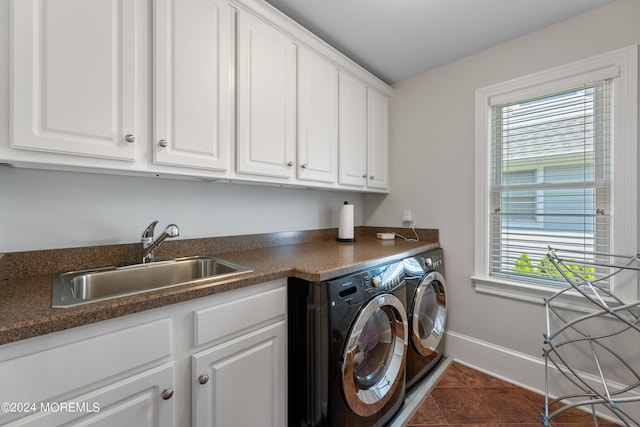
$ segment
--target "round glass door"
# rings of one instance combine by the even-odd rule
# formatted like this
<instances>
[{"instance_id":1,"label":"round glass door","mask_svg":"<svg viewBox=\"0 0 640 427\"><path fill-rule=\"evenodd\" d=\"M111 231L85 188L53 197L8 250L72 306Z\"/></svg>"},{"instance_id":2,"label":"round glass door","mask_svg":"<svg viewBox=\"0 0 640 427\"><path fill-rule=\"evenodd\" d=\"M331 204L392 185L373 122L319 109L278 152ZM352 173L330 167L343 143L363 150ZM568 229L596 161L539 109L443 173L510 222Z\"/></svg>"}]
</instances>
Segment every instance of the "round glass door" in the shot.
<instances>
[{"instance_id":1,"label":"round glass door","mask_svg":"<svg viewBox=\"0 0 640 427\"><path fill-rule=\"evenodd\" d=\"M408 324L404 306L398 298L391 294L382 294L372 299L361 309L350 330L343 353L342 374L343 389L347 403L354 412L361 416L369 416L378 412L388 401L398 386L403 386L404 368L406 359Z\"/></svg>"},{"instance_id":2,"label":"round glass door","mask_svg":"<svg viewBox=\"0 0 640 427\"><path fill-rule=\"evenodd\" d=\"M446 318L446 291L444 278L439 272L431 271L421 280L418 286L412 303L411 316L412 323L411 338L413 345L421 356L429 356L436 352L437 347L441 340L445 328Z\"/></svg>"}]
</instances>

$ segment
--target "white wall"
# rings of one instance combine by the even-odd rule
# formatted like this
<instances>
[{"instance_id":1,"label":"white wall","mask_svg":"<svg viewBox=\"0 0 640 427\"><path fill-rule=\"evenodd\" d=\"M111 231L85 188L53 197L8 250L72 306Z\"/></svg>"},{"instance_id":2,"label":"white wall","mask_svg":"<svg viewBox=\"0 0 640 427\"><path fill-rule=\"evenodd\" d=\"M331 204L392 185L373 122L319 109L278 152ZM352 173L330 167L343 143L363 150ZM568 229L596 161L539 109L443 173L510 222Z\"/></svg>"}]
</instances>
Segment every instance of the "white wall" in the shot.
<instances>
[{"instance_id":1,"label":"white wall","mask_svg":"<svg viewBox=\"0 0 640 427\"><path fill-rule=\"evenodd\" d=\"M480 367L541 390L543 371L540 362L544 312L541 301L539 305L476 293L470 279L474 262L474 98L476 89L616 49L640 43L640 0L621 0L602 8L408 79L396 85L391 104L391 172L392 194L385 199L365 196L365 225L398 223L403 208L412 208L418 227L440 228L440 240L444 249L449 296L449 348L458 357ZM528 366L538 371L518 370L518 366ZM523 363L511 364L517 358Z\"/></svg>"},{"instance_id":2,"label":"white wall","mask_svg":"<svg viewBox=\"0 0 640 427\"><path fill-rule=\"evenodd\" d=\"M0 253L29 250L138 242L143 229L153 220L158 219L157 233L170 223L179 224L182 238L192 238L328 228L337 227L340 207L346 199L355 204L355 225L362 225L362 194L236 184L229 184L64 172L54 172L0 167Z\"/></svg>"}]
</instances>

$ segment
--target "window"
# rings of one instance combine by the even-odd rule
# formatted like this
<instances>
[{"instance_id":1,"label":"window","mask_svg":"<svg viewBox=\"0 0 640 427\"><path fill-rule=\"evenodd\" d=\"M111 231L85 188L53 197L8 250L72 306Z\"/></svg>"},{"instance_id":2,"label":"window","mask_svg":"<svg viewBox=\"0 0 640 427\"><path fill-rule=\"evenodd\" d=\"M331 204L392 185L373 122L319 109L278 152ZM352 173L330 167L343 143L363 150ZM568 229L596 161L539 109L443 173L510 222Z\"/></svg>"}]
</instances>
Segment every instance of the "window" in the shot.
<instances>
[{"instance_id":1,"label":"window","mask_svg":"<svg viewBox=\"0 0 640 427\"><path fill-rule=\"evenodd\" d=\"M545 254L549 245L555 248L575 251L574 256L582 261L595 261L598 253L611 253L610 225L611 145L611 85L609 79L534 98L490 106L490 189L491 197L490 244L491 250L490 275L538 281L542 279L563 284L562 278L549 269Z\"/></svg>"},{"instance_id":2,"label":"window","mask_svg":"<svg viewBox=\"0 0 640 427\"><path fill-rule=\"evenodd\" d=\"M608 263L602 254L636 254L637 228L637 47L632 47L477 91L476 182L476 271L473 277L477 290L501 294L538 295L542 292L552 292L567 284L553 271L545 257L548 246L572 252L574 258L591 263ZM637 285L621 292L630 299L637 296ZM605 267L589 267L589 274L605 275ZM620 291L621 284L612 282L605 285Z\"/></svg>"}]
</instances>

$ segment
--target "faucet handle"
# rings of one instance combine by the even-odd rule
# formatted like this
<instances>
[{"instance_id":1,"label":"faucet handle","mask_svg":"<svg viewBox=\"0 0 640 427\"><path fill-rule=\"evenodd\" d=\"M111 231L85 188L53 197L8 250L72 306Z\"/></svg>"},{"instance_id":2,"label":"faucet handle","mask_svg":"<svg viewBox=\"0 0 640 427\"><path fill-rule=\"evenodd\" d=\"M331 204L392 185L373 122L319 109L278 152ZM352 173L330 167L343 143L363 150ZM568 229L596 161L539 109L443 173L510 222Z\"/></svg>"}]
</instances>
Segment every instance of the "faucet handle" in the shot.
<instances>
[{"instance_id":1,"label":"faucet handle","mask_svg":"<svg viewBox=\"0 0 640 427\"><path fill-rule=\"evenodd\" d=\"M155 220L150 224L147 227L143 232L141 238L144 239L153 239L155 228L159 221Z\"/></svg>"},{"instance_id":2,"label":"faucet handle","mask_svg":"<svg viewBox=\"0 0 640 427\"><path fill-rule=\"evenodd\" d=\"M179 236L179 227L175 224L171 224L167 226L164 232L167 236L168 237L175 237Z\"/></svg>"}]
</instances>

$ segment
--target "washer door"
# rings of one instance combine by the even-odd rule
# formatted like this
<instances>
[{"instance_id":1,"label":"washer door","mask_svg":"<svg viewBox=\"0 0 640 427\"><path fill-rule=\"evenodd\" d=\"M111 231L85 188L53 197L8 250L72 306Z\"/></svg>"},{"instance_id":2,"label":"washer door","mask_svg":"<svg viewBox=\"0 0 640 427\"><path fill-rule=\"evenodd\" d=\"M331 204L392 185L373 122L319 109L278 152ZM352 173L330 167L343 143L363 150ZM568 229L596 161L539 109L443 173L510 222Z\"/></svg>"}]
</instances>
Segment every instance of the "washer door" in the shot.
<instances>
[{"instance_id":1,"label":"washer door","mask_svg":"<svg viewBox=\"0 0 640 427\"><path fill-rule=\"evenodd\" d=\"M431 271L422 278L414 294L413 300L411 304L411 340L417 352L423 356L430 356L437 352L437 348L442 338L445 327L446 319L446 285L443 275L436 271Z\"/></svg>"},{"instance_id":2,"label":"washer door","mask_svg":"<svg viewBox=\"0 0 640 427\"><path fill-rule=\"evenodd\" d=\"M371 299L360 311L350 329L342 356L342 383L345 400L352 411L361 416L372 416L383 408L398 387L404 387L404 375L408 338L408 324L404 304L393 294L381 294Z\"/></svg>"}]
</instances>

